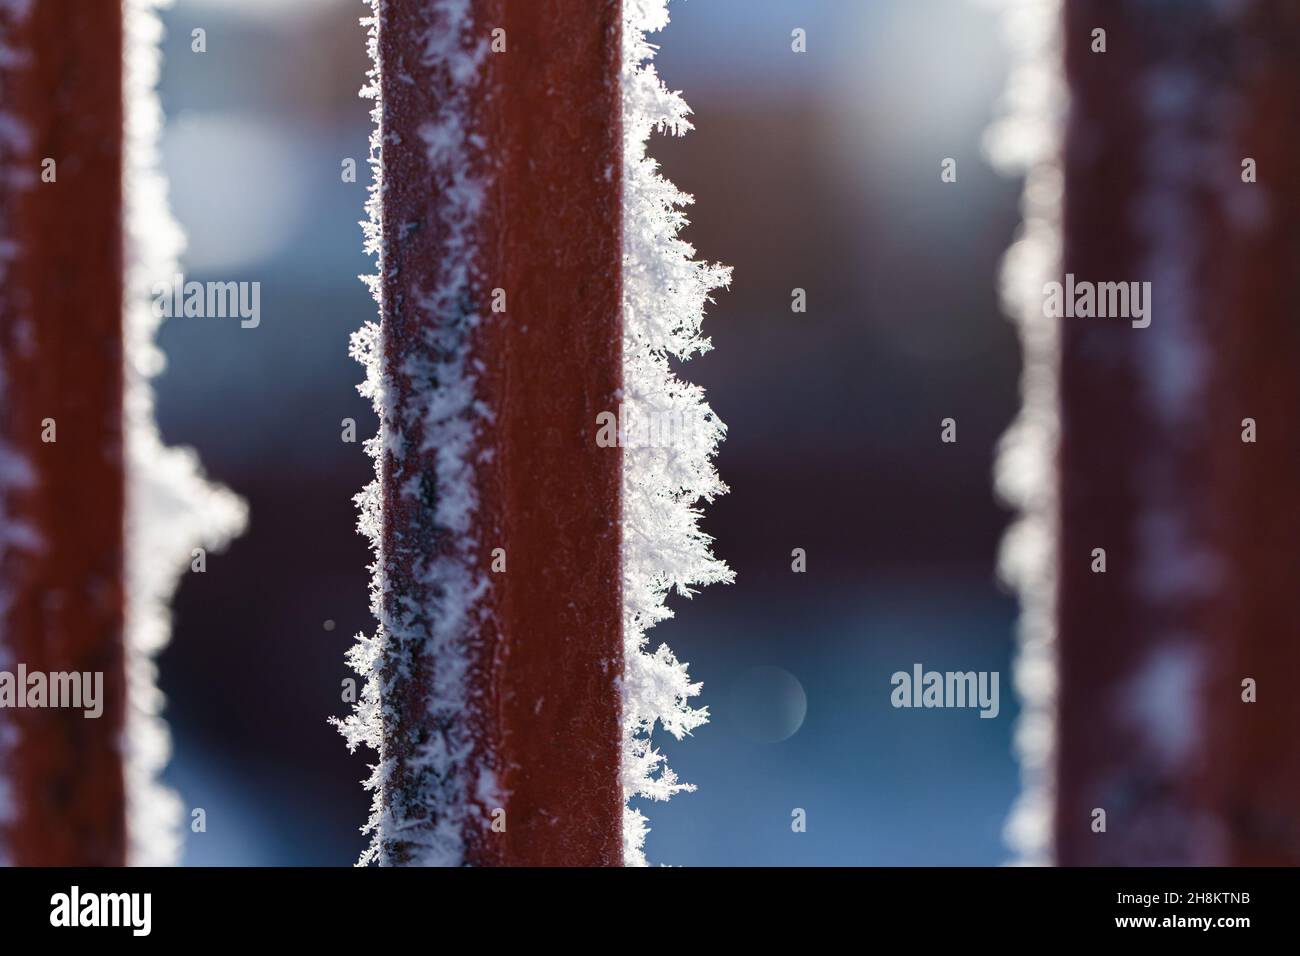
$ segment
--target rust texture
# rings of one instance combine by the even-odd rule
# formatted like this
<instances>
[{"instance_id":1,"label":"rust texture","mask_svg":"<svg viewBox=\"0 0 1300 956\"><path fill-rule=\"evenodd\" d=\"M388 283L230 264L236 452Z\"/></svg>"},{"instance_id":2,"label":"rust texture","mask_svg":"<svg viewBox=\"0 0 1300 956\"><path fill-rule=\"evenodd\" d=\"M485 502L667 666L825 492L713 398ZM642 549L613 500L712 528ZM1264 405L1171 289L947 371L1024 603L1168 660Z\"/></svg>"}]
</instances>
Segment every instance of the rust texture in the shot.
<instances>
[{"instance_id":1,"label":"rust texture","mask_svg":"<svg viewBox=\"0 0 1300 956\"><path fill-rule=\"evenodd\" d=\"M387 0L381 7L380 47L385 177L382 310L384 364L392 372L430 336L429 323L461 322L467 313L484 317L469 337L480 399L493 411L474 466L480 498L474 533L481 550L476 571L490 580L489 613L473 623L469 644L470 706L460 718L473 731L478 762L497 768L507 828L493 832L488 807L465 828L466 863L481 865L617 865L622 863L620 759L622 620L620 545L621 452L595 445L597 413L617 409L621 379L621 5L615 0L474 0L474 28L486 41L496 27L505 30L507 50L487 54L473 93L471 134L481 138L481 168L467 171L490 182L472 263L444 259L439 210L446 184L430 183L422 128L451 89L425 57L423 0ZM426 557L449 547L432 514L440 489L432 488L437 449L420 450L421 428L412 425L401 462L385 454L381 475L389 600L436 611L442 597L395 555ZM400 674L389 690L385 745L404 802L421 789L417 749L427 739L429 670L414 660L388 672ZM413 307L408 291L444 286L447 270L465 266L476 276L461 316L433 316ZM400 406L415 400L409 376L395 374L392 399ZM412 831L437 827L443 807L422 809ZM401 863L415 854L399 844L386 848L388 861ZM508 556L507 573L490 571L494 547ZM506 292L507 312L492 313L492 289ZM426 493L413 496L400 491L414 477Z\"/></svg>"},{"instance_id":2,"label":"rust texture","mask_svg":"<svg viewBox=\"0 0 1300 956\"><path fill-rule=\"evenodd\" d=\"M126 704L123 632L124 483L123 468L122 4L39 0L21 22L5 11L8 48L0 74L0 106L20 128L0 145L0 231L11 243L0 295L0 355L4 377L0 421L4 443L30 467L29 482L7 495L6 517L22 528L26 544L11 541L1 552L0 587L11 596L0 627L4 671L103 673L103 714L89 720L80 709L7 709L0 712L0 729L9 741L2 754L16 813L0 839L13 863L32 865L119 865L125 862L126 836L121 738ZM55 160L55 181L41 182L42 160ZM53 420L55 442L42 441L46 420Z\"/></svg>"}]
</instances>

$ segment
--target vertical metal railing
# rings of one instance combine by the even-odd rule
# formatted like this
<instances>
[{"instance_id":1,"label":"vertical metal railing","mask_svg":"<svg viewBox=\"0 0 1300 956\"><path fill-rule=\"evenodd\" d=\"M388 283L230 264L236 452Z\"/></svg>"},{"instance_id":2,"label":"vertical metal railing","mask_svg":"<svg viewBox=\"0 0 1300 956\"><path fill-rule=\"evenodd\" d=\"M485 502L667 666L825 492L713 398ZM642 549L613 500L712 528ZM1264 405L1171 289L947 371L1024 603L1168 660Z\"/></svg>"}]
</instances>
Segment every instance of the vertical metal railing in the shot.
<instances>
[{"instance_id":1,"label":"vertical metal railing","mask_svg":"<svg viewBox=\"0 0 1300 956\"><path fill-rule=\"evenodd\" d=\"M1055 843L1062 864L1300 864L1299 697L1292 686L1300 670L1300 422L1300 192L1293 173L1300 141L1300 7L1284 0L1239 4L1066 0L1065 48L1072 103L1065 147L1064 272L1083 282L1150 282L1147 319L1065 317L1062 321L1060 486L1059 725ZM1105 52L1097 50L1097 29L1104 30Z\"/></svg>"},{"instance_id":2,"label":"vertical metal railing","mask_svg":"<svg viewBox=\"0 0 1300 956\"><path fill-rule=\"evenodd\" d=\"M0 562L0 668L15 675L102 674L103 711L96 719L77 708L13 706L0 710L0 768L8 796L8 819L0 823L0 857L28 865L114 865L125 861L126 835L121 738L125 712L124 618L123 298L122 172L123 168L122 9L119 3L42 0L33 3L0 5L0 115L0 257L0 446L3 456ZM40 677L16 689L34 703Z\"/></svg>"},{"instance_id":3,"label":"vertical metal railing","mask_svg":"<svg viewBox=\"0 0 1300 956\"><path fill-rule=\"evenodd\" d=\"M379 854L386 863L418 862L437 831L456 830L470 864L617 864L622 861L619 679L622 663L620 528L621 452L595 444L597 415L617 408L621 377L621 192L620 7L618 0L474 1L454 37L429 0L383 0L378 7L383 159L381 301L386 444L381 461L383 609L388 641L383 662L384 758L392 761L385 810L396 821ZM449 383L435 370L453 366L473 391L474 442L463 459L477 503L468 528L454 528L457 488L448 487L446 430L435 429L429 395ZM465 704L459 715L430 712L431 694L463 676ZM451 794L447 778L458 774L470 808L429 805L428 794ZM469 576L456 594L447 588L447 562ZM470 740L472 753L446 754L443 741ZM466 611L464 601L484 581L481 603Z\"/></svg>"}]
</instances>

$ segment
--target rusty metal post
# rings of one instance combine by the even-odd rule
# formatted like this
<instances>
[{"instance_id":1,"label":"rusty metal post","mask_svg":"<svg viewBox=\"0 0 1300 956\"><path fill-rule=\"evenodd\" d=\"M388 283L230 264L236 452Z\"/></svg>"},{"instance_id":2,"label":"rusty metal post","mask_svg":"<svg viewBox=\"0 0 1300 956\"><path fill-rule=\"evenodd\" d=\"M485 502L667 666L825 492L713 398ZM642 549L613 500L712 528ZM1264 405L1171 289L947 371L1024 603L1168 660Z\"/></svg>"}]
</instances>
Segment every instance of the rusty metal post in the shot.
<instances>
[{"instance_id":1,"label":"rusty metal post","mask_svg":"<svg viewBox=\"0 0 1300 956\"><path fill-rule=\"evenodd\" d=\"M121 739L125 705L123 626L123 459L122 4L40 0L31 4L0 4L0 239L0 449L4 457L0 482L0 671L98 672L103 674L104 713L93 720L77 709L7 707L0 711L0 769L11 806L0 826L0 858L29 865L119 865L125 861L126 837Z\"/></svg>"},{"instance_id":2,"label":"rusty metal post","mask_svg":"<svg viewBox=\"0 0 1300 956\"><path fill-rule=\"evenodd\" d=\"M377 854L382 863L422 862L430 845L463 844L460 862L481 865L615 865L621 863L620 698L622 643L619 523L621 452L595 443L597 414L617 409L621 377L621 6L618 0L472 0L468 22L451 22L450 5L424 0L381 0L377 9L383 171L380 297L386 443L381 459L383 618L387 633L383 655L384 759L391 762L383 809L392 823ZM477 505L467 528L455 525L463 474L447 472L456 415L476 421L473 447L463 456ZM456 411L429 407L433 389L454 405L454 376L462 376L473 400ZM464 678L464 709L439 712L439 690Z\"/></svg>"},{"instance_id":3,"label":"rusty metal post","mask_svg":"<svg viewBox=\"0 0 1300 956\"><path fill-rule=\"evenodd\" d=\"M1300 7L1288 0L1238 4L1066 0L1066 65L1072 101L1065 148L1064 270L1081 282L1151 282L1149 327L1120 318L1063 318L1061 375L1059 660L1060 678L1056 845L1061 864L1300 864L1300 638L1300 293L1300 188L1293 173L1300 144ZM1094 52L1097 28L1105 31L1106 52ZM1106 832L1096 832L1096 810L1106 811ZM1099 571L1095 549L1105 549L1105 571Z\"/></svg>"}]
</instances>

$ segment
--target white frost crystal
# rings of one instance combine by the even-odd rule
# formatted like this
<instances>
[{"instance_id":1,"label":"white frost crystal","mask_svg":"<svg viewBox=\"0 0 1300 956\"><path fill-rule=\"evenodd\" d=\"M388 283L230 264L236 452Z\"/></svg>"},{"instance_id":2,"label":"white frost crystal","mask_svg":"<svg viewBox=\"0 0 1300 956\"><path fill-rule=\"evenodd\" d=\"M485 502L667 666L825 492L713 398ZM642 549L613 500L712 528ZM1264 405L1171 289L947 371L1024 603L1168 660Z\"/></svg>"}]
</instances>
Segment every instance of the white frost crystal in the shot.
<instances>
[{"instance_id":1,"label":"white frost crystal","mask_svg":"<svg viewBox=\"0 0 1300 956\"><path fill-rule=\"evenodd\" d=\"M1054 472L1059 429L1058 408L1059 331L1055 322L1044 315L1042 297L1043 284L1059 275L1062 171L1060 162L1061 134L1068 94L1061 68L1061 0L983 0L1001 10L1011 63L1000 117L986 135L986 149L995 166L1009 173L1025 175L1022 227L1004 260L1001 279L1004 307L1018 325L1024 352L1021 412L1002 438L995 469L997 490L1003 499L1018 509L1020 515L1003 538L999 564L1001 577L1020 592L1021 613L1014 679L1023 707L1015 732L1015 747L1021 763L1022 792L1004 830L1007 843L1022 864L1048 864L1052 856L1052 812L1055 790L1054 753L1056 690L1055 645L1057 505Z\"/></svg>"},{"instance_id":2,"label":"white frost crystal","mask_svg":"<svg viewBox=\"0 0 1300 956\"><path fill-rule=\"evenodd\" d=\"M702 389L676 377L669 359L684 360L711 348L700 332L704 309L713 291L729 282L731 270L695 260L695 250L677 235L687 221L681 207L693 201L658 173L658 164L646 155L646 142L654 129L681 136L690 129L689 108L679 94L665 89L651 61L656 50L646 37L668 24L667 0L625 0L623 45L624 211L623 311L624 315L624 409L644 420L688 420L696 424L666 447L629 447L624 449L623 508L623 584L625 648L623 788L626 796L664 800L692 785L681 783L651 742L656 723L679 739L707 721L707 709L690 706L702 686L689 680L686 667L664 644L649 651L646 630L673 615L665 600L671 591L689 597L697 586L733 580L731 569L711 554L711 539L698 528L698 502L712 500L727 489L716 474L712 459L726 428L707 405ZM645 816L629 806L624 817L624 862L644 866Z\"/></svg>"},{"instance_id":3,"label":"white frost crystal","mask_svg":"<svg viewBox=\"0 0 1300 956\"><path fill-rule=\"evenodd\" d=\"M170 738L161 714L163 699L156 685L155 654L170 640L169 601L196 548L220 549L247 524L245 504L232 493L205 480L193 450L164 446L154 416L154 398L150 379L163 369L164 358L154 342L160 319L154 315L151 298L154 284L179 272L176 263L185 238L168 210L166 181L159 169L158 141L164 117L155 89L160 70L162 27L156 10L172 0L126 0L124 45L126 285L124 326L127 513L126 538L128 711L125 747L128 812L129 862L138 865L165 865L177 862L181 844L179 825L183 812L179 797L157 780L170 752Z\"/></svg>"},{"instance_id":4,"label":"white frost crystal","mask_svg":"<svg viewBox=\"0 0 1300 956\"><path fill-rule=\"evenodd\" d=\"M191 449L165 447L157 429L151 380L165 363L154 341L159 322L150 300L155 282L173 275L185 239L168 210L166 182L159 169L158 140L164 118L155 89L160 70L162 26L156 10L172 0L124 0L125 38L123 47L125 286L123 325L125 354L126 590L125 630L128 710L123 744L127 807L128 862L139 865L168 865L179 860L181 807L180 799L157 780L171 750L169 735L161 716L163 698L157 687L154 656L170 638L169 600L196 547L219 549L243 528L247 518L244 504L229 491L209 484L202 476L196 455ZM37 480L28 463L0 443L0 557L8 549L38 546L34 530L5 518L7 493ZM9 811L8 789L3 778L4 751L12 746L11 729L0 725L0 822ZM17 118L0 111L0 136L25 149L26 130ZM0 286L15 252L17 237L0 235ZM26 54L12 49L0 36L0 60L12 66ZM23 0L3 0L12 16L25 16L31 5ZM5 620L8 599L0 586L0 625ZM16 662L9 661L0 632L0 668ZM3 366L0 362L0 403L4 397ZM1 170L13 186L13 170Z\"/></svg>"},{"instance_id":5,"label":"white frost crystal","mask_svg":"<svg viewBox=\"0 0 1300 956\"><path fill-rule=\"evenodd\" d=\"M469 721L468 644L488 598L489 580L477 570L475 444L490 412L476 396L476 371L468 353L476 316L449 321L467 298L477 275L476 228L486 186L476 175L470 93L481 76L487 43L473 35L469 0L430 0L426 8L425 64L455 79L457 94L443 100L420 128L430 184L440 183L438 213L446 230L440 239L443 283L432 291L412 287L405 292L436 333L409 351L398 368L385 370L381 325L369 321L352 337L351 354L366 367L366 379L358 390L371 401L380 421L379 434L365 444L375 463L375 477L356 499L360 509L359 528L369 539L375 554L370 594L372 612L380 624L373 637L359 635L347 661L366 681L352 713L338 723L351 751L364 744L380 755L365 786L373 792L371 816L363 829L372 839L358 862L387 864L386 849L396 843L413 852L409 865L454 866L464 864L464 831L478 803L496 805L495 769L478 760ZM446 555L388 554L384 551L381 475L385 455L399 463L408 456L409 435L422 434L420 452L436 449L438 502L433 522L454 543ZM407 762L411 780L402 785L385 745L385 667L406 670L412 657L424 663L432 677L426 706L431 732ZM376 256L377 275L364 278L380 301L383 243L407 238L384 236L382 199L384 186L379 1L372 0L372 16L365 19L372 64L362 95L375 101L369 160L374 175L367 206L365 252ZM424 590L421 596L393 593L389 573L409 562ZM402 483L402 495L420 494L418 474ZM426 820L430 806L438 809L434 828L413 825Z\"/></svg>"}]
</instances>

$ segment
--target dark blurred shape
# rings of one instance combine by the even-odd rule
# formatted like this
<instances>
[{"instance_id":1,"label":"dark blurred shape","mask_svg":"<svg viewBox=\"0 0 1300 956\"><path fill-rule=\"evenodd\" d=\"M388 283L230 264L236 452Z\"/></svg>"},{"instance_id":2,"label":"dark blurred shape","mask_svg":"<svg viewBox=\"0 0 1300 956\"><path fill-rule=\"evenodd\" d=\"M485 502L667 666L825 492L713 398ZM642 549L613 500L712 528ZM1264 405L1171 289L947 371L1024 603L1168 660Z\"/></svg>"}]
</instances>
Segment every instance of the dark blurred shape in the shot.
<instances>
[{"instance_id":1,"label":"dark blurred shape","mask_svg":"<svg viewBox=\"0 0 1300 956\"><path fill-rule=\"evenodd\" d=\"M1083 281L1149 281L1149 327L1132 328L1125 318L1062 319L1060 496L1061 506L1059 633L1060 691L1056 842L1062 864L1149 865L1295 865L1300 862L1300 700L1287 683L1300 672L1298 559L1300 555L1300 333L1293 280L1300 271L1300 193L1292 173L1300 135L1300 7L1286 0L1234 5L1198 3L1166 8L1140 1L1068 3L1066 49L1073 104L1066 151L1065 271ZM1089 52L1098 23L1107 26L1107 52ZM1093 573L1093 548L1106 548L1107 573ZM1257 162L1259 182L1245 181L1243 160ZM1106 833L1093 832L1095 810L1106 811ZM1246 702L1245 679L1258 682L1258 701ZM1246 418L1258 425L1258 437L1245 438Z\"/></svg>"}]
</instances>

